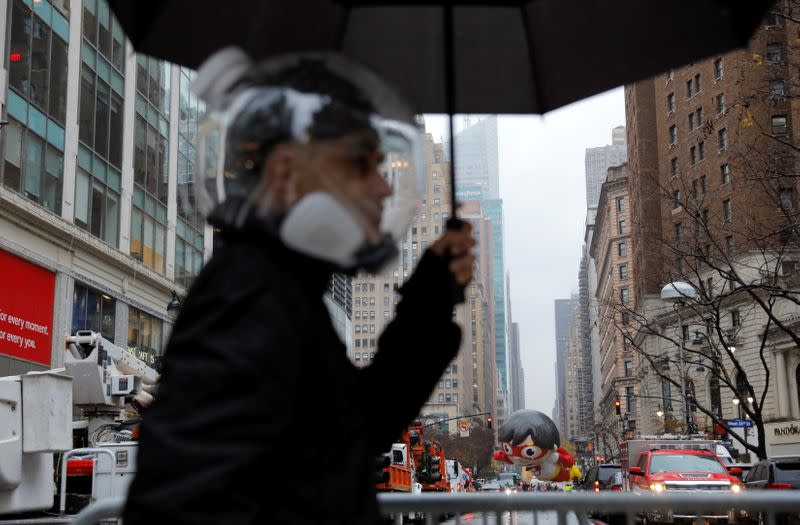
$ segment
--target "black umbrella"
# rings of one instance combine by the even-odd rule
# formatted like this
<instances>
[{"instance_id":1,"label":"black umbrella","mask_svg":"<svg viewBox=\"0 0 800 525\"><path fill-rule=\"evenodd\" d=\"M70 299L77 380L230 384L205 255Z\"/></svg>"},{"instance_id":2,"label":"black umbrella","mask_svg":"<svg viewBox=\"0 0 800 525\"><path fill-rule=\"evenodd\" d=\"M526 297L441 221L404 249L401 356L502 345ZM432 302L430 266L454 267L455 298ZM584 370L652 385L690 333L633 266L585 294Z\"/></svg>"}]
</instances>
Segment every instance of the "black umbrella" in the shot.
<instances>
[{"instance_id":1,"label":"black umbrella","mask_svg":"<svg viewBox=\"0 0 800 525\"><path fill-rule=\"evenodd\" d=\"M471 0L436 1L412 0L165 0L156 2L108 1L137 51L194 68L220 48L235 44L257 59L298 51L337 51L372 68L410 100L417 112L450 114L450 158L454 165L452 116L456 113L543 113L619 85L657 74L671 67L744 46L771 5L771 0L501 0L494 2ZM455 204L455 169L453 165L452 200Z\"/></svg>"}]
</instances>

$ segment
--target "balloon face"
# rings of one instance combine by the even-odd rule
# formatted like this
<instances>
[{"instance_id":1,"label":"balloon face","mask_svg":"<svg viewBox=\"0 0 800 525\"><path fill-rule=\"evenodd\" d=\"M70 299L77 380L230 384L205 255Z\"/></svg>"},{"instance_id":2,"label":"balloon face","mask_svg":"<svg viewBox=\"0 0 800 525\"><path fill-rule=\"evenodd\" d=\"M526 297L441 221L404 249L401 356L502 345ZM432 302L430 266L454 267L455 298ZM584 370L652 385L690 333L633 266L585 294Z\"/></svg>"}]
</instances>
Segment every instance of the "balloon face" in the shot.
<instances>
[{"instance_id":1,"label":"balloon face","mask_svg":"<svg viewBox=\"0 0 800 525\"><path fill-rule=\"evenodd\" d=\"M509 460L515 464L525 465L530 464L534 464L541 460L550 450L537 446L531 436L527 436L521 445L516 445L510 442L506 442L502 443L502 448Z\"/></svg>"}]
</instances>

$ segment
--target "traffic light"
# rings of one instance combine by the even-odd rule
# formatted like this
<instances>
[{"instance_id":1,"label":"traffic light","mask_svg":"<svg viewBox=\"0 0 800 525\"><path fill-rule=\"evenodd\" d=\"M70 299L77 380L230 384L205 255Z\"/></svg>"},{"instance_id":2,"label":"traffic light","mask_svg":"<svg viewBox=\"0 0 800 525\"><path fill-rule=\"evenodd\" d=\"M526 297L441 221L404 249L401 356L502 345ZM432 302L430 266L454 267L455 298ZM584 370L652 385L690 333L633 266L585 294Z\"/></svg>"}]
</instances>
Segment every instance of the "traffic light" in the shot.
<instances>
[{"instance_id":1,"label":"traffic light","mask_svg":"<svg viewBox=\"0 0 800 525\"><path fill-rule=\"evenodd\" d=\"M621 415L621 402L618 400L617 399L614 403L615 411L617 415Z\"/></svg>"},{"instance_id":2,"label":"traffic light","mask_svg":"<svg viewBox=\"0 0 800 525\"><path fill-rule=\"evenodd\" d=\"M382 455L375 458L374 469L375 467L374 479L375 483L384 483L388 482L390 477L389 472L385 471L384 469L390 466L390 458L386 455Z\"/></svg>"},{"instance_id":3,"label":"traffic light","mask_svg":"<svg viewBox=\"0 0 800 525\"><path fill-rule=\"evenodd\" d=\"M487 427L488 429L492 429L492 418L493 417L489 416L486 421Z\"/></svg>"},{"instance_id":4,"label":"traffic light","mask_svg":"<svg viewBox=\"0 0 800 525\"><path fill-rule=\"evenodd\" d=\"M440 465L440 460L441 462L440 456L431 456L431 463L429 473L430 471L430 476L433 481L437 481L442 479L442 475Z\"/></svg>"}]
</instances>

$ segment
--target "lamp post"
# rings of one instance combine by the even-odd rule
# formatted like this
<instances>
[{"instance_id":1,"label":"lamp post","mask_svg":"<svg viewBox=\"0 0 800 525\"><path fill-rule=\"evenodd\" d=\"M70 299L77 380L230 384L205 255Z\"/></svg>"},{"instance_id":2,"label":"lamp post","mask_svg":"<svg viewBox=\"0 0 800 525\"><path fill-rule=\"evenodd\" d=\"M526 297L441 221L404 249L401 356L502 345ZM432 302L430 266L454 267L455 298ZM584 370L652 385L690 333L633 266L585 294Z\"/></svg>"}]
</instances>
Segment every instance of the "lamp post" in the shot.
<instances>
[{"instance_id":1,"label":"lamp post","mask_svg":"<svg viewBox=\"0 0 800 525\"><path fill-rule=\"evenodd\" d=\"M685 373L683 353L684 349L684 337L681 313L681 308L687 299L697 299L697 290L689 283L679 281L677 282L671 282L664 286L661 291L661 300L673 304L678 319L679 341L678 349L679 369L681 392L685 428L687 434L691 434L693 430L689 412L686 391Z\"/></svg>"}]
</instances>

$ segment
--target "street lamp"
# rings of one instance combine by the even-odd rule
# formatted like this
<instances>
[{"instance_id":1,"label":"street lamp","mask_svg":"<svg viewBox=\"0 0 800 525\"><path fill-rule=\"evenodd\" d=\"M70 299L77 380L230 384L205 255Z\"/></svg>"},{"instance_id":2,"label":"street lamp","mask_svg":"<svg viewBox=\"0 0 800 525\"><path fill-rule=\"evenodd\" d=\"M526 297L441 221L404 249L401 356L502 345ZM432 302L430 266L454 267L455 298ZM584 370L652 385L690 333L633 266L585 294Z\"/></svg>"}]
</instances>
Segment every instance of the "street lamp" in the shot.
<instances>
[{"instance_id":1,"label":"street lamp","mask_svg":"<svg viewBox=\"0 0 800 525\"><path fill-rule=\"evenodd\" d=\"M692 284L680 281L667 283L662 289L660 295L661 300L669 303L673 305L678 319L679 341L679 370L681 390L683 405L684 420L687 434L692 433L692 424L690 420L690 415L687 402L683 353L684 347L684 338L681 314L681 308L687 299L696 299L698 296L697 291Z\"/></svg>"},{"instance_id":2,"label":"street lamp","mask_svg":"<svg viewBox=\"0 0 800 525\"><path fill-rule=\"evenodd\" d=\"M171 293L171 299L168 304L167 309L168 312L176 312L180 311L182 307L182 302L174 289Z\"/></svg>"},{"instance_id":3,"label":"street lamp","mask_svg":"<svg viewBox=\"0 0 800 525\"><path fill-rule=\"evenodd\" d=\"M739 398L735 398L732 400L733 404L738 406L740 402L740 400Z\"/></svg>"},{"instance_id":4,"label":"street lamp","mask_svg":"<svg viewBox=\"0 0 800 525\"><path fill-rule=\"evenodd\" d=\"M656 412L656 415L660 418L664 416L664 412L659 408Z\"/></svg>"}]
</instances>

